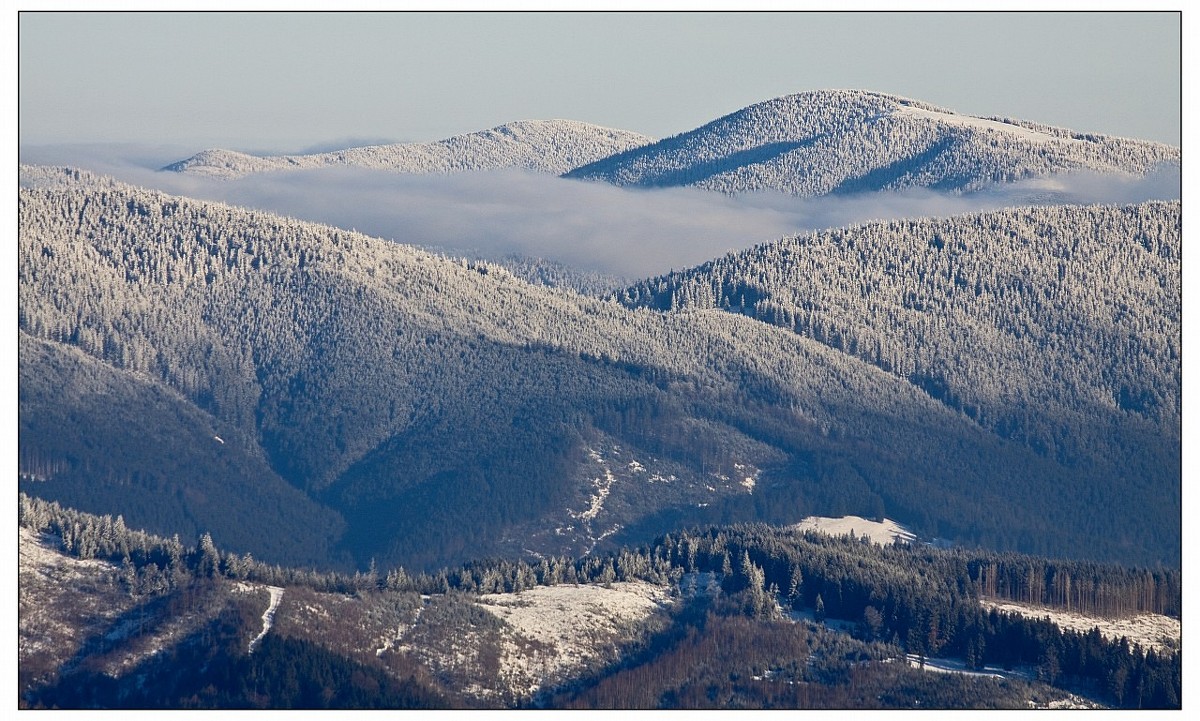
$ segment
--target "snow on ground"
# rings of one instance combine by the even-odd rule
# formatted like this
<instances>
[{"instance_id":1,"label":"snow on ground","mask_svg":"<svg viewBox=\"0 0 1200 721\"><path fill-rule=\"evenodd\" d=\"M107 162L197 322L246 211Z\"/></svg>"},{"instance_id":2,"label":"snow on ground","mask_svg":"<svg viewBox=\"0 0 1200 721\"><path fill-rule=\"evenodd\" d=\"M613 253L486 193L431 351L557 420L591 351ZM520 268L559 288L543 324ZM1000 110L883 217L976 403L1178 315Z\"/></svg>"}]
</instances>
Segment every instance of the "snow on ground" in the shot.
<instances>
[{"instance_id":1,"label":"snow on ground","mask_svg":"<svg viewBox=\"0 0 1200 721\"><path fill-rule=\"evenodd\" d=\"M971 676L1030 681L1036 680L1037 676L1035 671L1028 667L1008 670L995 666L987 666L979 670L967 668L965 662L957 659L939 658L926 658L922 670L938 673L953 673ZM1030 708L1071 709L1102 709L1102 705L1077 695L1068 693L1065 698L1054 700L1043 706L1030 702ZM922 668L919 656L915 654L907 654L906 658L909 665L914 668Z\"/></svg>"},{"instance_id":2,"label":"snow on ground","mask_svg":"<svg viewBox=\"0 0 1200 721\"><path fill-rule=\"evenodd\" d=\"M612 486L617 481L609 468L605 467L603 478L597 478L592 480L597 492L591 497L588 509L584 511L574 515L574 517L587 521L595 519L603 509L603 505L609 494Z\"/></svg>"},{"instance_id":3,"label":"snow on ground","mask_svg":"<svg viewBox=\"0 0 1200 721\"><path fill-rule=\"evenodd\" d=\"M57 549L58 538L46 534L39 534L28 528L20 527L18 548L19 554L18 566L20 571L34 573L59 581L68 580L73 576L85 575L97 570L115 569L116 566L105 561L91 559L85 560L66 555Z\"/></svg>"},{"instance_id":4,"label":"snow on ground","mask_svg":"<svg viewBox=\"0 0 1200 721\"><path fill-rule=\"evenodd\" d=\"M117 569L113 564L96 560L83 560L68 556L57 550L58 538L23 528L19 529L18 550L18 659L23 660L32 655L46 653L55 655L72 650L80 638L79 617L96 617L98 627L106 620L115 618L125 609L109 604L93 604L87 594L80 591L81 587L104 578L114 578ZM61 597L68 597L70 602L62 603Z\"/></svg>"},{"instance_id":5,"label":"snow on ground","mask_svg":"<svg viewBox=\"0 0 1200 721\"><path fill-rule=\"evenodd\" d=\"M60 538L21 527L19 531L18 588L18 662L31 668L60 669L85 659L94 670L114 676L127 672L162 650L175 644L192 632L204 618L194 613L163 617L146 610L149 599L132 597L120 582L121 567L106 561L77 559L58 550ZM79 656L81 645L103 639L102 645L117 643L116 653L101 652L92 656Z\"/></svg>"},{"instance_id":6,"label":"snow on ground","mask_svg":"<svg viewBox=\"0 0 1200 721\"><path fill-rule=\"evenodd\" d=\"M263 627L259 634L249 642L248 649L248 653L253 652L255 645L268 633L272 626L275 613L283 596L283 589L275 586L267 586L270 596L269 605L262 615Z\"/></svg>"},{"instance_id":7,"label":"snow on ground","mask_svg":"<svg viewBox=\"0 0 1200 721\"><path fill-rule=\"evenodd\" d=\"M739 482L744 487L748 493L752 493L761 472L759 469L740 463L734 463L734 469L738 474L743 476L743 480Z\"/></svg>"},{"instance_id":8,"label":"snow on ground","mask_svg":"<svg viewBox=\"0 0 1200 721\"><path fill-rule=\"evenodd\" d=\"M924 670L943 673L957 673L965 675L1011 679L1021 679L1028 680L1033 677L1027 672L1012 670L1007 670L994 666L986 666L979 670L967 668L965 662L957 659L943 658L927 658L924 662ZM910 666L916 668L921 668L921 663L918 655L909 653L906 658Z\"/></svg>"},{"instance_id":9,"label":"snow on ground","mask_svg":"<svg viewBox=\"0 0 1200 721\"><path fill-rule=\"evenodd\" d=\"M982 600L981 604L988 609L994 608L1000 611L1014 613L1031 618L1048 618L1063 629L1086 633L1097 627L1105 639L1118 639L1123 636L1129 639L1131 645L1135 642L1146 648L1154 648L1157 652L1166 648L1179 649L1181 640L1181 620L1161 615L1148 613L1117 619L1094 617L1072 612L1004 601Z\"/></svg>"},{"instance_id":10,"label":"snow on ground","mask_svg":"<svg viewBox=\"0 0 1200 721\"><path fill-rule=\"evenodd\" d=\"M620 530L620 524L613 524L598 534L593 524L597 517L604 510L604 504L617 480L610 468L596 449L589 449L588 453L591 460L602 466L603 476L594 478L591 482L595 490L595 494L590 497L588 509L578 512L568 509L567 513L570 518L582 522L583 529L589 543L586 553L591 553L600 541ZM619 447L613 446L612 451L613 455L620 455ZM639 470L645 471L636 460L630 465L637 464ZM562 528L555 531L561 532Z\"/></svg>"},{"instance_id":11,"label":"snow on ground","mask_svg":"<svg viewBox=\"0 0 1200 721\"><path fill-rule=\"evenodd\" d=\"M939 112L910 106L902 106L894 111L894 115L904 115L912 117L926 118L941 123L981 130L997 131L1012 135L1033 142L1048 142L1052 141L1073 142L1082 142L1072 138L1060 137L1021 126L1004 122L950 113Z\"/></svg>"},{"instance_id":12,"label":"snow on ground","mask_svg":"<svg viewBox=\"0 0 1200 721\"><path fill-rule=\"evenodd\" d=\"M871 521L858 516L846 516L841 518L819 517L807 517L790 528L799 532L815 531L834 536L848 535L852 532L858 537L866 536L874 543L885 545L897 540L904 542L912 542L916 540L916 536L904 526L886 518L881 522Z\"/></svg>"},{"instance_id":13,"label":"snow on ground","mask_svg":"<svg viewBox=\"0 0 1200 721\"><path fill-rule=\"evenodd\" d=\"M562 585L534 588L514 594L487 594L480 597L479 606L514 627L515 632L536 644L505 643L501 665L512 689L535 694L548 680L561 679L597 660L605 650L616 646L623 631L644 620L656 610L670 602L667 588L643 582L618 582L608 588L598 585Z\"/></svg>"}]
</instances>

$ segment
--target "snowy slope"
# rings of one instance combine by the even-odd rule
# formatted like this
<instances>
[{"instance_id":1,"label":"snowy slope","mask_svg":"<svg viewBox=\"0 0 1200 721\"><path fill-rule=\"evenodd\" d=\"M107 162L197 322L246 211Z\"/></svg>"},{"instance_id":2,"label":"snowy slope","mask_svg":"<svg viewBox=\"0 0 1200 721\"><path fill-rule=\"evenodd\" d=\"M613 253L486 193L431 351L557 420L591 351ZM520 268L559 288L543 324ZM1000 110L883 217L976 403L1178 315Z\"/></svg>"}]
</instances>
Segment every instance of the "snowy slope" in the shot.
<instances>
[{"instance_id":1,"label":"snowy slope","mask_svg":"<svg viewBox=\"0 0 1200 721\"><path fill-rule=\"evenodd\" d=\"M874 543L885 545L895 541L912 542L916 540L916 536L906 527L890 519L879 521L868 520L858 516L851 515L838 518L811 516L792 526L798 532L813 531L836 536L853 534L860 538L867 537Z\"/></svg>"},{"instance_id":2,"label":"snowy slope","mask_svg":"<svg viewBox=\"0 0 1200 721\"><path fill-rule=\"evenodd\" d=\"M532 120L513 122L488 130L457 136L431 143L408 143L369 146L316 154L260 157L228 150L208 150L168 166L162 170L223 178L234 178L262 172L335 166L348 166L408 173L442 173L509 168L520 168L558 174L587 163L649 143L652 139L632 132L607 128L571 120Z\"/></svg>"},{"instance_id":3,"label":"snowy slope","mask_svg":"<svg viewBox=\"0 0 1200 721\"><path fill-rule=\"evenodd\" d=\"M976 118L901 97L865 91L831 90L791 95L752 105L691 131L570 171L568 177L602 180L622 186L696 186L728 193L775 190L801 196L920 187L944 190L976 190L991 184L1050 174L1082 170L1141 176L1163 163L1179 163L1180 149L1162 144L1080 133L1023 121Z\"/></svg>"}]
</instances>

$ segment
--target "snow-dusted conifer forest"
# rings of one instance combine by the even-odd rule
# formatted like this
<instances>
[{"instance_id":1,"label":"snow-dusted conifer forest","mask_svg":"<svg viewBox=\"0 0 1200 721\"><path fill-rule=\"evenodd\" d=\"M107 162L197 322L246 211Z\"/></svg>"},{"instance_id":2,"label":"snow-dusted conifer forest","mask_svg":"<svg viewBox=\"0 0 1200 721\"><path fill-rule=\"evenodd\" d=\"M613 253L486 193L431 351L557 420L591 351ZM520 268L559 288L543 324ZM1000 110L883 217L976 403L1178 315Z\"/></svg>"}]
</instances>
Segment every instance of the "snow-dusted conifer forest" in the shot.
<instances>
[{"instance_id":1,"label":"snow-dusted conifer forest","mask_svg":"<svg viewBox=\"0 0 1200 721\"><path fill-rule=\"evenodd\" d=\"M382 237L251 208L161 192L75 167L20 167L18 269L21 696L25 706L268 707L1178 707L1181 684L1178 638L1120 639L1076 624L1155 616L1145 627L1169 630L1181 611L1181 202L1053 204L859 223L783 237L654 278L625 280L539 258L462 256L419 249L419 237ZM336 165L411 174L516 168L626 188L689 186L715 202L758 191L851 198L914 187L960 195L1080 171L1100 178L1142 178L1180 163L1180 149L1008 119L968 117L914 100L861 91L820 91L767 100L662 141L572 121L523 121L442 141L284 157L208 150L163 170L230 183ZM807 533L804 518L848 515L909 529L904 541L885 545ZM1041 607L1071 619L1070 630L1036 614ZM191 681L171 671L203 668Z\"/></svg>"}]
</instances>

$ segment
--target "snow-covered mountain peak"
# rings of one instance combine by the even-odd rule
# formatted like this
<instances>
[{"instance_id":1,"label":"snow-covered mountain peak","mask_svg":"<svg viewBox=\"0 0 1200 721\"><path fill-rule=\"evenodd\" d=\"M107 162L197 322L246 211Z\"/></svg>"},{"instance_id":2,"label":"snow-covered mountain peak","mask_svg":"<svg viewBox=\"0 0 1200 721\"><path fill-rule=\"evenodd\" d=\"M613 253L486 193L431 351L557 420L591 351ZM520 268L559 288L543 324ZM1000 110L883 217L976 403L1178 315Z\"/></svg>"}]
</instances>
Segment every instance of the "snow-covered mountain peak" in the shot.
<instances>
[{"instance_id":1,"label":"snow-covered mountain peak","mask_svg":"<svg viewBox=\"0 0 1200 721\"><path fill-rule=\"evenodd\" d=\"M1072 171L1141 176L1162 164L1179 163L1180 149L1162 144L1082 133L1020 120L973 117L913 99L871 91L851 90L820 90L787 95L750 105L695 129L571 171L568 176L636 186L695 186L727 193L776 190L802 197L920 187L952 191L977 190L993 184Z\"/></svg>"}]
</instances>

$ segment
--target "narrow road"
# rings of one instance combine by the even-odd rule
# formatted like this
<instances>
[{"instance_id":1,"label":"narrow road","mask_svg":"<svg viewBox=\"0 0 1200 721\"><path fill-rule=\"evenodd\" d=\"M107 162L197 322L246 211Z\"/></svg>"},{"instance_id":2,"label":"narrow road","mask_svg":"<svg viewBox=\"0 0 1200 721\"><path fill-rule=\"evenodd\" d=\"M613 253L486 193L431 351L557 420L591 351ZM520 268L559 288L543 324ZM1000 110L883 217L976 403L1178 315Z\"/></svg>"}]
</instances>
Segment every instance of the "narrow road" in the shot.
<instances>
[{"instance_id":1,"label":"narrow road","mask_svg":"<svg viewBox=\"0 0 1200 721\"><path fill-rule=\"evenodd\" d=\"M255 645L265 636L272 626L274 615L283 595L283 589L278 587L268 586L267 588L270 594L270 601L268 607L262 615L263 627L261 631L255 638L250 641L248 648L248 653L253 652Z\"/></svg>"}]
</instances>

